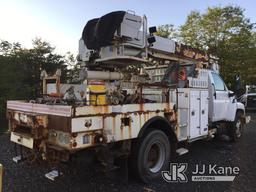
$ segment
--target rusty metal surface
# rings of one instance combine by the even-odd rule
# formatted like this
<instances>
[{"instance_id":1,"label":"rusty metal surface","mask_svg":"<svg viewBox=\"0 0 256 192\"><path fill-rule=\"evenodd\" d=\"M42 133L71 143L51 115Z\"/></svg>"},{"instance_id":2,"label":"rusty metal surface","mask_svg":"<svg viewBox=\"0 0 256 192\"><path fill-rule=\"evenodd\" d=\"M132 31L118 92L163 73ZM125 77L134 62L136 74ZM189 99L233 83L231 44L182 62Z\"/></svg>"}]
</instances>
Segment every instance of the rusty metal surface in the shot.
<instances>
[{"instance_id":1,"label":"rusty metal surface","mask_svg":"<svg viewBox=\"0 0 256 192\"><path fill-rule=\"evenodd\" d=\"M71 132L71 117L66 117L51 115L49 115L48 118L48 128L49 128L61 131L67 132Z\"/></svg>"},{"instance_id":2,"label":"rusty metal surface","mask_svg":"<svg viewBox=\"0 0 256 192\"><path fill-rule=\"evenodd\" d=\"M74 112L74 117L76 117L86 115L96 115L107 114L111 113L111 107L113 106L109 105L102 105L100 106L86 106L76 107L74 110L75 114Z\"/></svg>"},{"instance_id":3,"label":"rusty metal surface","mask_svg":"<svg viewBox=\"0 0 256 192\"><path fill-rule=\"evenodd\" d=\"M15 127L20 126L28 127L34 129L32 130L37 131L40 129L47 128L55 128L53 129L69 132L71 132L71 117L66 117L54 115L42 115L34 113L22 112L10 110L8 110L7 116L10 121L11 125L10 130L14 132Z\"/></svg>"},{"instance_id":4,"label":"rusty metal surface","mask_svg":"<svg viewBox=\"0 0 256 192\"><path fill-rule=\"evenodd\" d=\"M70 106L52 105L40 104L30 103L23 101L7 101L7 110L12 110L26 112L44 114L54 115L70 117L72 114L72 107Z\"/></svg>"},{"instance_id":5,"label":"rusty metal surface","mask_svg":"<svg viewBox=\"0 0 256 192\"><path fill-rule=\"evenodd\" d=\"M209 55L204 51L194 48L191 47L180 43L178 43L176 41L175 46L175 54L180 56L189 58L194 59L200 61L207 62L209 59Z\"/></svg>"},{"instance_id":6,"label":"rusty metal surface","mask_svg":"<svg viewBox=\"0 0 256 192\"><path fill-rule=\"evenodd\" d=\"M12 110L9 109L7 115L10 121L10 130L16 132L21 132L21 134L29 133L31 138L35 140L33 150L37 150L44 159L54 159L66 157L66 153L72 153L75 151L86 148L96 146L102 143L108 143L127 140L137 137L141 128L151 118L157 116L161 116L175 122L175 114L173 110L174 103L146 103L136 104L114 105L90 106L85 106L73 107L72 109L74 113L72 117L67 117L55 115L31 113ZM50 148L50 153L46 150ZM168 89L163 88L165 92Z\"/></svg>"},{"instance_id":7,"label":"rusty metal surface","mask_svg":"<svg viewBox=\"0 0 256 192\"><path fill-rule=\"evenodd\" d=\"M71 141L72 137L71 134L66 132L60 131L58 131L54 129L50 129L49 132L47 142L47 144L49 144L53 146L58 146L63 149L69 149L73 148L71 147L72 139Z\"/></svg>"},{"instance_id":8,"label":"rusty metal surface","mask_svg":"<svg viewBox=\"0 0 256 192\"><path fill-rule=\"evenodd\" d=\"M102 115L112 116L116 114L119 114L124 113L124 114L140 112L153 112L158 110L163 111L168 111L170 106L172 109L173 104L165 103L145 103L141 104L135 104L115 105L110 105L92 106L88 106L76 107L75 109L75 113L74 117L90 116L99 115L99 116Z\"/></svg>"},{"instance_id":9,"label":"rusty metal surface","mask_svg":"<svg viewBox=\"0 0 256 192\"><path fill-rule=\"evenodd\" d=\"M141 128L150 118L157 116L161 116L166 118L170 121L175 122L175 112L173 112L173 103L145 103L141 104L114 105L102 106L86 106L75 108L77 116L73 118L53 115L43 115L17 112L8 110L8 116L10 120L10 130L16 132L20 132L23 134L28 134L36 140L34 147L44 151L47 144L51 144L53 146L58 146L64 149L71 151L85 148L97 145L101 139L101 141L107 143L135 138L137 137Z\"/></svg>"},{"instance_id":10,"label":"rusty metal surface","mask_svg":"<svg viewBox=\"0 0 256 192\"><path fill-rule=\"evenodd\" d=\"M47 115L43 115L30 113L26 112L20 112L9 110L7 111L8 115L7 116L9 120L9 130L13 132L17 132L29 135L34 138L37 139L41 139L46 137L47 133L48 120Z\"/></svg>"},{"instance_id":11,"label":"rusty metal surface","mask_svg":"<svg viewBox=\"0 0 256 192\"><path fill-rule=\"evenodd\" d=\"M105 139L103 135L102 130L98 130L82 132L78 133L68 133L54 130L50 130L49 133L49 137L47 141L47 147L53 149L60 151L64 151L72 153L73 152L82 149L90 147L96 146L102 143L106 143ZM87 137L86 143L84 137Z\"/></svg>"},{"instance_id":12,"label":"rusty metal surface","mask_svg":"<svg viewBox=\"0 0 256 192\"><path fill-rule=\"evenodd\" d=\"M86 117L72 118L72 128L71 132L73 133L80 132L96 130L102 129L104 128L103 123L103 116L92 116L90 117Z\"/></svg>"}]
</instances>

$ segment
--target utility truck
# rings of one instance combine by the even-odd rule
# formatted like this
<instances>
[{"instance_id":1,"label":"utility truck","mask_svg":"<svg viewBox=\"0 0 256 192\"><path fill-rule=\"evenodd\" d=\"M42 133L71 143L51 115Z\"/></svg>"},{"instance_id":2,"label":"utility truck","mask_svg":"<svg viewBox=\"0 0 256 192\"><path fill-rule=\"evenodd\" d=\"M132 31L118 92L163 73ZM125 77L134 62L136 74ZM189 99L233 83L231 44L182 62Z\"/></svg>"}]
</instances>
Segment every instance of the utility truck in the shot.
<instances>
[{"instance_id":1,"label":"utility truck","mask_svg":"<svg viewBox=\"0 0 256 192\"><path fill-rule=\"evenodd\" d=\"M11 132L11 141L30 151L29 159L39 158L50 161L68 161L72 155L82 150L94 149L102 161L109 163L120 157L128 159L133 171L144 181L147 182L160 176L162 171L167 169L171 157L187 152L186 148L181 148L179 143L189 143L197 140L213 138L217 134L227 133L233 141L237 141L241 136L244 124L250 120L245 115L244 104L237 102L234 93L229 91L224 82L218 73L218 66L216 58L210 56L204 51L198 50L171 40L154 35L157 27L147 27L147 16L140 17L131 12L117 11L89 21L85 25L79 45L78 61L82 67L80 75L80 84L61 84L60 79L61 74L59 70L53 75L48 75L46 71L42 71L41 77L43 86L42 98L29 101L7 101L7 116L9 120L9 128Z\"/></svg>"}]
</instances>

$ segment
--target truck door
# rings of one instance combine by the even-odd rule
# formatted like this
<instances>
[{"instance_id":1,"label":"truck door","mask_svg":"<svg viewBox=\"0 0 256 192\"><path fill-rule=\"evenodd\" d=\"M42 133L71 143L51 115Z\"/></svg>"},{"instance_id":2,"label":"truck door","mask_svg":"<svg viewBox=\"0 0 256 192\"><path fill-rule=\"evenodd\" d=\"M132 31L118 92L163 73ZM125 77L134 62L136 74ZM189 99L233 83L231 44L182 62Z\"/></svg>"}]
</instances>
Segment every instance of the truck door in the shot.
<instances>
[{"instance_id":1,"label":"truck door","mask_svg":"<svg viewBox=\"0 0 256 192\"><path fill-rule=\"evenodd\" d=\"M212 91L212 95L210 95L210 103L212 103L212 111L210 115L211 116L210 119L212 119L212 122L221 121L221 120L225 120L228 112L228 106L230 102L230 99L228 94L228 90L224 82L221 77L217 73L213 72L211 72L211 81L213 90Z\"/></svg>"},{"instance_id":2,"label":"truck door","mask_svg":"<svg viewBox=\"0 0 256 192\"><path fill-rule=\"evenodd\" d=\"M190 127L190 137L191 139L200 136L201 133L200 128L200 91L193 91L191 89L190 94L190 110L189 108L190 116L190 123L189 121Z\"/></svg>"},{"instance_id":3,"label":"truck door","mask_svg":"<svg viewBox=\"0 0 256 192\"><path fill-rule=\"evenodd\" d=\"M200 130L201 135L207 135L208 133L208 112L209 96L208 91L201 91L200 94L201 94L200 101Z\"/></svg>"}]
</instances>

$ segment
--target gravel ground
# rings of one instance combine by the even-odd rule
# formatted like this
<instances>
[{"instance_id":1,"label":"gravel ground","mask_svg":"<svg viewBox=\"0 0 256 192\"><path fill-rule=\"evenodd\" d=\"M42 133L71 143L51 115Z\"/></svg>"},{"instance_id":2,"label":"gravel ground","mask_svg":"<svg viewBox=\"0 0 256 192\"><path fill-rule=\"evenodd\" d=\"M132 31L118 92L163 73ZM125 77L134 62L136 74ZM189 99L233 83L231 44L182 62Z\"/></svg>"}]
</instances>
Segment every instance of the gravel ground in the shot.
<instances>
[{"instance_id":1,"label":"gravel ground","mask_svg":"<svg viewBox=\"0 0 256 192\"><path fill-rule=\"evenodd\" d=\"M219 166L238 166L240 169L240 173L233 182L191 182L180 184L168 183L161 179L150 184L146 185L131 178L127 181L116 177L111 174L105 175L97 170L97 166L92 163L82 161L78 161L69 166L63 166L64 175L54 182L47 179L43 176L51 169L48 165L42 164L36 164L30 165L24 162L16 165L11 159L14 155L13 146L9 141L9 134L4 134L0 135L0 162L4 167L3 188L3 192L25 192L34 191L41 192L62 191L60 192L72 191L76 192L83 191L145 191L146 188L156 191L231 191L256 191L256 151L255 147L256 141L256 131L255 127L256 123L256 114L250 113L252 120L245 128L243 137L236 143L232 143L223 140L203 141L194 142L190 147L190 152L174 161L188 163L188 173L194 170L196 164L216 164Z\"/></svg>"}]
</instances>

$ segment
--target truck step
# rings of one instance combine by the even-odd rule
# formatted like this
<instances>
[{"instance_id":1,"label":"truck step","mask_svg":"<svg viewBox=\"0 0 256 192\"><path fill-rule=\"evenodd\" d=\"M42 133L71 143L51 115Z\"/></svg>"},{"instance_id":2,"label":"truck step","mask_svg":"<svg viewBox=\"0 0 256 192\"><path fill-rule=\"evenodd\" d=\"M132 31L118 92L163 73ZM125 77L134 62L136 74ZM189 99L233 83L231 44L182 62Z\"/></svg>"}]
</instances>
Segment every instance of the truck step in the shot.
<instances>
[{"instance_id":1,"label":"truck step","mask_svg":"<svg viewBox=\"0 0 256 192\"><path fill-rule=\"evenodd\" d=\"M55 179L61 176L62 174L63 176L63 173L57 170L52 170L51 172L44 174L46 175L44 176L50 180L55 181Z\"/></svg>"},{"instance_id":2,"label":"truck step","mask_svg":"<svg viewBox=\"0 0 256 192\"><path fill-rule=\"evenodd\" d=\"M22 155L18 155L18 156L13 157L13 161L16 163L20 163L26 160L26 158L21 156Z\"/></svg>"},{"instance_id":3,"label":"truck step","mask_svg":"<svg viewBox=\"0 0 256 192\"><path fill-rule=\"evenodd\" d=\"M179 156L183 155L189 152L189 150L185 148L180 148L175 151L177 152Z\"/></svg>"}]
</instances>

